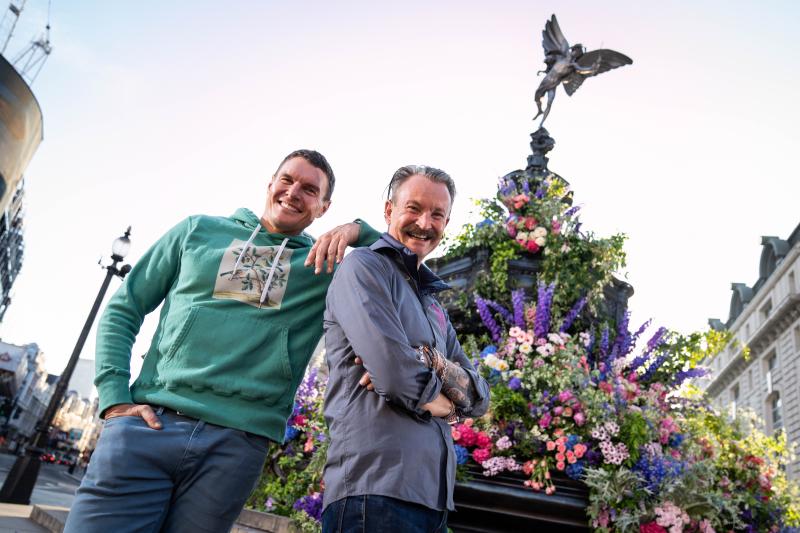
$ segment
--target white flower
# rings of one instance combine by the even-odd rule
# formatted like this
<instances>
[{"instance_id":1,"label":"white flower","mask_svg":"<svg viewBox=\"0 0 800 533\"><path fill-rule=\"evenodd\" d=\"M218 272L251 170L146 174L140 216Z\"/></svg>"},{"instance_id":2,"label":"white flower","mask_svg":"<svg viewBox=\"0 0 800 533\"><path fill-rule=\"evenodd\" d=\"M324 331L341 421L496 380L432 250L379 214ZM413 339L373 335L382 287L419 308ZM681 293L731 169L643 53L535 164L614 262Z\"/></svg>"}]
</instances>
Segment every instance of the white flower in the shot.
<instances>
[{"instance_id":1,"label":"white flower","mask_svg":"<svg viewBox=\"0 0 800 533\"><path fill-rule=\"evenodd\" d=\"M559 345L563 343L563 341L560 335L555 333L549 333L547 337L550 342L554 344Z\"/></svg>"},{"instance_id":2,"label":"white flower","mask_svg":"<svg viewBox=\"0 0 800 533\"><path fill-rule=\"evenodd\" d=\"M529 343L524 343L519 346L519 352L523 354L528 354L532 351L532 347Z\"/></svg>"},{"instance_id":3,"label":"white flower","mask_svg":"<svg viewBox=\"0 0 800 533\"><path fill-rule=\"evenodd\" d=\"M545 357L553 354L555 350L554 349L554 348L551 344L547 343L545 344L537 347L536 350L540 355L545 356Z\"/></svg>"},{"instance_id":4,"label":"white flower","mask_svg":"<svg viewBox=\"0 0 800 533\"><path fill-rule=\"evenodd\" d=\"M546 241L545 237L538 237L534 239L534 241L537 245L541 247L545 246L546 242Z\"/></svg>"},{"instance_id":5,"label":"white flower","mask_svg":"<svg viewBox=\"0 0 800 533\"><path fill-rule=\"evenodd\" d=\"M535 239L542 237L543 238L547 236L547 230L543 227L539 226L534 229L531 233L532 237Z\"/></svg>"}]
</instances>

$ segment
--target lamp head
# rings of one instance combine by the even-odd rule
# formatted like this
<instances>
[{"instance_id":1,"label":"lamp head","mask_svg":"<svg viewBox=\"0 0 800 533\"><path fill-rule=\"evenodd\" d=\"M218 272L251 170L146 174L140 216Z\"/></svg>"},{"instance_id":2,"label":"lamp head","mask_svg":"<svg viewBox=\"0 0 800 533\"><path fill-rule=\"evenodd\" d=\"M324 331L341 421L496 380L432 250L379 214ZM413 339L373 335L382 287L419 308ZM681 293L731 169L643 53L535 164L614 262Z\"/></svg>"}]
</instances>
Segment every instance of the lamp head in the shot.
<instances>
[{"instance_id":1,"label":"lamp head","mask_svg":"<svg viewBox=\"0 0 800 533\"><path fill-rule=\"evenodd\" d=\"M115 261L122 261L129 251L131 245L129 237L131 232L131 228L129 225L124 235L115 239L112 245L112 259Z\"/></svg>"}]
</instances>

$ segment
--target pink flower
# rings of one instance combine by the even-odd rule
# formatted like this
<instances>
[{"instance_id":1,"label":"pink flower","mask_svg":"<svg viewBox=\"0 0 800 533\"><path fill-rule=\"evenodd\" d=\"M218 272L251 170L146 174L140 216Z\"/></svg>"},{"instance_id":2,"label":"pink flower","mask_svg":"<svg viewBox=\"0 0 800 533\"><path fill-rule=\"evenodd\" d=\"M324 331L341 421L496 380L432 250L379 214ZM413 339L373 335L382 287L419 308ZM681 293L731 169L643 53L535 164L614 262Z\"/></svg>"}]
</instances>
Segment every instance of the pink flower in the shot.
<instances>
[{"instance_id":1,"label":"pink flower","mask_svg":"<svg viewBox=\"0 0 800 533\"><path fill-rule=\"evenodd\" d=\"M540 419L538 423L540 427L544 429L548 427L552 421L552 417L549 413L545 413Z\"/></svg>"},{"instance_id":2,"label":"pink flower","mask_svg":"<svg viewBox=\"0 0 800 533\"><path fill-rule=\"evenodd\" d=\"M551 441L549 441L546 443L546 447L548 451L552 451L554 450L556 446L555 442Z\"/></svg>"},{"instance_id":3,"label":"pink flower","mask_svg":"<svg viewBox=\"0 0 800 533\"><path fill-rule=\"evenodd\" d=\"M517 234L517 230L516 226L512 223L508 223L506 227L508 233L510 237L514 238Z\"/></svg>"},{"instance_id":4,"label":"pink flower","mask_svg":"<svg viewBox=\"0 0 800 533\"><path fill-rule=\"evenodd\" d=\"M584 425L586 421L585 416L582 412L578 412L574 414L573 419L576 425L580 427Z\"/></svg>"},{"instance_id":5,"label":"pink flower","mask_svg":"<svg viewBox=\"0 0 800 533\"><path fill-rule=\"evenodd\" d=\"M563 461L559 461L558 463L557 461L556 467L559 471L563 471L565 468L565 464Z\"/></svg>"},{"instance_id":6,"label":"pink flower","mask_svg":"<svg viewBox=\"0 0 800 533\"><path fill-rule=\"evenodd\" d=\"M563 413L564 409L562 406L557 406L553 408L553 414L559 416Z\"/></svg>"},{"instance_id":7,"label":"pink flower","mask_svg":"<svg viewBox=\"0 0 800 533\"><path fill-rule=\"evenodd\" d=\"M535 241L531 240L530 240L525 243L526 250L527 249L530 253L535 253L539 251L540 247Z\"/></svg>"},{"instance_id":8,"label":"pink flower","mask_svg":"<svg viewBox=\"0 0 800 533\"><path fill-rule=\"evenodd\" d=\"M529 230L531 230L535 228L537 224L537 222L535 218L531 217L526 217L525 220L525 228Z\"/></svg>"},{"instance_id":9,"label":"pink flower","mask_svg":"<svg viewBox=\"0 0 800 533\"><path fill-rule=\"evenodd\" d=\"M472 456L476 463L481 464L486 461L491 457L491 452L487 449L481 448L477 448L472 452Z\"/></svg>"},{"instance_id":10,"label":"pink flower","mask_svg":"<svg viewBox=\"0 0 800 533\"><path fill-rule=\"evenodd\" d=\"M478 432L476 440L476 445L481 448L491 448L492 442L490 438L487 434L483 432Z\"/></svg>"}]
</instances>

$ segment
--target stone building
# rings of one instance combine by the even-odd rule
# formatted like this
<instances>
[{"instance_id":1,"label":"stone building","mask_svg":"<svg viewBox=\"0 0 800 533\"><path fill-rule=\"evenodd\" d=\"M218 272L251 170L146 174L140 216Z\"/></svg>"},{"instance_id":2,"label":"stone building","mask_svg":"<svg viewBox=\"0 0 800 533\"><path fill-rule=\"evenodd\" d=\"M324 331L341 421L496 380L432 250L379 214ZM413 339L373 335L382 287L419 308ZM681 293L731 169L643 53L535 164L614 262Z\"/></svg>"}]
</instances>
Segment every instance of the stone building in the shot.
<instances>
[{"instance_id":1,"label":"stone building","mask_svg":"<svg viewBox=\"0 0 800 533\"><path fill-rule=\"evenodd\" d=\"M733 412L737 409L751 409L763 420L765 431L769 434L784 430L789 441L800 444L800 225L785 239L774 237L762 237L762 247L758 280L751 286L741 283L733 283L729 315L726 322L716 319L709 319L710 327L720 330L729 329L737 340L710 362L712 373L706 392L718 408ZM789 469L789 478L800 479L800 459L796 459ZM744 347L749 348L750 356L745 358Z\"/></svg>"},{"instance_id":2,"label":"stone building","mask_svg":"<svg viewBox=\"0 0 800 533\"><path fill-rule=\"evenodd\" d=\"M49 375L44 366L44 357L38 346L34 343L21 346L0 342L0 360L5 353L11 358L19 358L19 363L16 367L15 383L19 384L14 389L7 417L3 417L2 432L10 443L23 442L32 436L37 422L46 409L54 390L57 377Z\"/></svg>"}]
</instances>

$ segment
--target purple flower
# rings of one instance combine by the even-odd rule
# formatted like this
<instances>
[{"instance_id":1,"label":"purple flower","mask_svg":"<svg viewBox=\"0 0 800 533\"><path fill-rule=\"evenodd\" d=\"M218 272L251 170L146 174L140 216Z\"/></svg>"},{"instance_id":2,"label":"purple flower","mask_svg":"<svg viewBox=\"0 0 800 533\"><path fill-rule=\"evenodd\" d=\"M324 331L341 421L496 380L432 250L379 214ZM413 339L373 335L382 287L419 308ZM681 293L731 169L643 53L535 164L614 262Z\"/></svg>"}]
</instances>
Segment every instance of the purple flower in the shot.
<instances>
[{"instance_id":1,"label":"purple flower","mask_svg":"<svg viewBox=\"0 0 800 533\"><path fill-rule=\"evenodd\" d=\"M544 189L540 187L539 189L538 187L535 193L535 197L538 199L542 199L544 197L545 193Z\"/></svg>"},{"instance_id":2,"label":"purple flower","mask_svg":"<svg viewBox=\"0 0 800 533\"><path fill-rule=\"evenodd\" d=\"M653 378L656 372L663 364L666 360L669 354L668 352L664 352L652 362L650 364L645 372L642 376L641 380L646 382Z\"/></svg>"},{"instance_id":3,"label":"purple flower","mask_svg":"<svg viewBox=\"0 0 800 533\"><path fill-rule=\"evenodd\" d=\"M587 298L588 297L584 296L577 301L570 310L564 320L558 332L564 333L570 328L574 321L580 313L587 302Z\"/></svg>"},{"instance_id":4,"label":"purple flower","mask_svg":"<svg viewBox=\"0 0 800 533\"><path fill-rule=\"evenodd\" d=\"M555 287L554 283L548 286L543 283L539 283L538 290L534 327L534 333L537 338L542 338L546 336L549 331L551 316L551 308Z\"/></svg>"},{"instance_id":5,"label":"purple flower","mask_svg":"<svg viewBox=\"0 0 800 533\"><path fill-rule=\"evenodd\" d=\"M600 358L604 359L608 356L609 342L609 330L606 325L603 330L601 337L600 344L599 349L600 347Z\"/></svg>"},{"instance_id":6,"label":"purple flower","mask_svg":"<svg viewBox=\"0 0 800 533\"><path fill-rule=\"evenodd\" d=\"M514 315L513 320L514 325L523 329L526 328L524 312L524 289L519 289L512 291L511 296L513 311Z\"/></svg>"},{"instance_id":7,"label":"purple flower","mask_svg":"<svg viewBox=\"0 0 800 533\"><path fill-rule=\"evenodd\" d=\"M664 336L665 336L668 330L664 327L660 327L647 343L647 347L642 354L634 359L631 364L631 370L635 371L645 363L650 357L653 352L665 342Z\"/></svg>"},{"instance_id":8,"label":"purple flower","mask_svg":"<svg viewBox=\"0 0 800 533\"><path fill-rule=\"evenodd\" d=\"M522 181L523 192L527 195L531 194L530 193L530 187L529 180L525 177Z\"/></svg>"},{"instance_id":9,"label":"purple flower","mask_svg":"<svg viewBox=\"0 0 800 533\"><path fill-rule=\"evenodd\" d=\"M321 521L322 507L322 493L316 492L310 495L304 496L297 500L293 505L293 509L304 512L317 521Z\"/></svg>"},{"instance_id":10,"label":"purple flower","mask_svg":"<svg viewBox=\"0 0 800 533\"><path fill-rule=\"evenodd\" d=\"M509 380L508 385L509 389L514 390L519 390L521 387L521 381L518 377L513 377Z\"/></svg>"},{"instance_id":11,"label":"purple flower","mask_svg":"<svg viewBox=\"0 0 800 533\"><path fill-rule=\"evenodd\" d=\"M564 213L563 217L565 218L569 218L576 214L581 208L580 206L573 206Z\"/></svg>"},{"instance_id":12,"label":"purple flower","mask_svg":"<svg viewBox=\"0 0 800 533\"><path fill-rule=\"evenodd\" d=\"M494 342L500 342L502 337L500 328L492 316L487 304L486 301L478 296L475 296L475 303L480 317L483 323L489 331Z\"/></svg>"},{"instance_id":13,"label":"purple flower","mask_svg":"<svg viewBox=\"0 0 800 533\"><path fill-rule=\"evenodd\" d=\"M496 302L488 300L484 300L489 308L493 310L499 314L505 322L510 324L513 323L513 317L511 312L507 309Z\"/></svg>"},{"instance_id":14,"label":"purple flower","mask_svg":"<svg viewBox=\"0 0 800 533\"><path fill-rule=\"evenodd\" d=\"M700 367L696 367L688 370L678 372L675 377L673 381L672 385L677 388L684 382L689 379L692 379L705 376L710 373L709 369Z\"/></svg>"}]
</instances>

